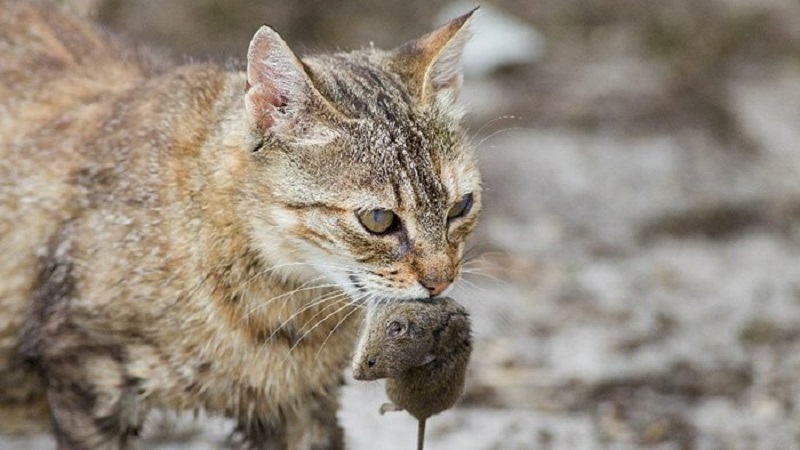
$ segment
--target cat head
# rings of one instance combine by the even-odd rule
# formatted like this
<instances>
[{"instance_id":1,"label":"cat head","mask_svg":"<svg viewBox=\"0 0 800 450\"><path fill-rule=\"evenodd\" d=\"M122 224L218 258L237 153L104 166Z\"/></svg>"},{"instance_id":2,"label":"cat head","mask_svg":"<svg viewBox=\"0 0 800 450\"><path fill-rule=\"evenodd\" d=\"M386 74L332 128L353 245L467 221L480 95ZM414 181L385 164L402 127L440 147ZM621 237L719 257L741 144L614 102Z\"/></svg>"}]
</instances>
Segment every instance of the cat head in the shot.
<instances>
[{"instance_id":1,"label":"cat head","mask_svg":"<svg viewBox=\"0 0 800 450\"><path fill-rule=\"evenodd\" d=\"M416 40L389 51L370 49L298 59L276 32L262 26L250 44L244 100L252 143L250 162L254 167L246 183L251 187L252 209L249 213L253 240L278 273L306 282L327 280L346 290L355 299L399 300L442 295L459 274L465 239L476 226L481 208L481 181L476 161L460 123L460 112L454 103L462 82L460 59L466 41L471 12Z\"/></svg>"}]
</instances>

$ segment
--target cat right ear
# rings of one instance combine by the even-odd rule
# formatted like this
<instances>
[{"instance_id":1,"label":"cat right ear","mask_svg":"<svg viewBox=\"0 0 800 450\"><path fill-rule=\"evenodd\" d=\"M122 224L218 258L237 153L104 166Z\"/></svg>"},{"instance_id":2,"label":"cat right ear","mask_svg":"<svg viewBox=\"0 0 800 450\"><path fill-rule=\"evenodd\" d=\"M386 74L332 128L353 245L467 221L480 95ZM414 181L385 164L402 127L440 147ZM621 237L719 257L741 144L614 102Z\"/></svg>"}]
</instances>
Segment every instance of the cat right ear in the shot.
<instances>
[{"instance_id":1,"label":"cat right ear","mask_svg":"<svg viewBox=\"0 0 800 450\"><path fill-rule=\"evenodd\" d=\"M438 103L446 107L452 106L458 96L463 78L461 64L462 55L469 36L469 26L477 8L453 20L430 33L418 39L405 44L395 50L393 60L395 68L406 80L413 95L423 104Z\"/></svg>"},{"instance_id":2,"label":"cat right ear","mask_svg":"<svg viewBox=\"0 0 800 450\"><path fill-rule=\"evenodd\" d=\"M247 56L247 84L245 96L245 107L249 117L256 130L262 133L281 125L291 126L291 122L307 110L311 96L319 95L305 71L301 62L279 35L269 27L263 25L257 32L250 43Z\"/></svg>"}]
</instances>

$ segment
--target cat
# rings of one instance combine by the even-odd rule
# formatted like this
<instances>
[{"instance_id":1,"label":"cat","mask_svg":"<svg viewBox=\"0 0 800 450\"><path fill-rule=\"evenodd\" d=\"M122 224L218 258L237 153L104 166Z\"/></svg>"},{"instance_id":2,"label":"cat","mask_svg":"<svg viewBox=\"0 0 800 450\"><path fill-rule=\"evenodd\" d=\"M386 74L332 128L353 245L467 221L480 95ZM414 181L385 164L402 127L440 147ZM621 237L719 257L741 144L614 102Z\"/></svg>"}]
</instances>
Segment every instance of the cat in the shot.
<instances>
[{"instance_id":1,"label":"cat","mask_svg":"<svg viewBox=\"0 0 800 450\"><path fill-rule=\"evenodd\" d=\"M462 83L460 61L473 11L389 52L372 48L298 58L273 29L261 26L249 44L244 71L231 71L211 63L179 66L129 46L81 18L45 2L0 1L0 241L0 430L13 433L49 427L59 448L126 448L134 443L149 410L206 411L235 419L239 445L250 448L343 448L345 438L336 417L339 391L364 309L370 304L444 295L459 275L465 240L477 225L481 209L481 177L455 102Z\"/></svg>"}]
</instances>

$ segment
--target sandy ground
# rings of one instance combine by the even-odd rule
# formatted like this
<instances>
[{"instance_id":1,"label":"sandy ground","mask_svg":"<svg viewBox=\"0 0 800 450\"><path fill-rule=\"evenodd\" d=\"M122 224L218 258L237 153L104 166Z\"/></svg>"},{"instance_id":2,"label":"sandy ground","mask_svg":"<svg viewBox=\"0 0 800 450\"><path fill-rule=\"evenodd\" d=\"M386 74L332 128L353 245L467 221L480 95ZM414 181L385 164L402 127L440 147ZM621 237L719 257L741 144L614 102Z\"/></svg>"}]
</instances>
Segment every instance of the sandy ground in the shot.
<instances>
[{"instance_id":1,"label":"sandy ground","mask_svg":"<svg viewBox=\"0 0 800 450\"><path fill-rule=\"evenodd\" d=\"M800 121L800 5L790 0L669 1L646 10L634 1L551 2L508 1L499 5L537 27L546 39L546 56L529 64L516 64L467 80L464 96L472 111L469 117L485 174L487 213L473 244L480 256L469 264L466 279L453 294L472 312L477 342L464 399L455 409L429 420L427 449L800 449ZM405 414L380 416L377 411L384 398L381 384L350 381L344 389L341 419L353 449L413 449L416 423ZM143 447L160 449L221 448L227 425L217 419L176 420L159 416L151 419L151 437ZM0 442L0 448L41 449L53 446L47 437ZM126 29L117 15L107 21ZM356 30L380 28L373 23Z\"/></svg>"}]
</instances>

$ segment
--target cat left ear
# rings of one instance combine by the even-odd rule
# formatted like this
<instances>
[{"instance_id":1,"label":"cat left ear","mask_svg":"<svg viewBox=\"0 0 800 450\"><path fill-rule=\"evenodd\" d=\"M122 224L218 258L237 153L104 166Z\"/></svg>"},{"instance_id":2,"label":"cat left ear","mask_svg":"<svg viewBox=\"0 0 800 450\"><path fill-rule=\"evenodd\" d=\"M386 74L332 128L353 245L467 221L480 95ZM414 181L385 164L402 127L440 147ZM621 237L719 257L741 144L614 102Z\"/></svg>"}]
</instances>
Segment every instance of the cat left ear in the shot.
<instances>
[{"instance_id":1,"label":"cat left ear","mask_svg":"<svg viewBox=\"0 0 800 450\"><path fill-rule=\"evenodd\" d=\"M395 50L393 57L396 70L404 75L412 92L422 104L428 105L438 102L450 107L455 101L460 91L463 81L461 62L463 51L469 37L469 25L478 7L471 11L453 20L434 31L418 39L405 44Z\"/></svg>"},{"instance_id":2,"label":"cat left ear","mask_svg":"<svg viewBox=\"0 0 800 450\"><path fill-rule=\"evenodd\" d=\"M277 33L267 26L262 26L257 32L250 43L247 56L247 85L245 95L245 107L252 123L257 131L264 133L270 130L285 134L296 134L303 117L308 116L311 110L324 108L326 102L314 86L301 61Z\"/></svg>"}]
</instances>

